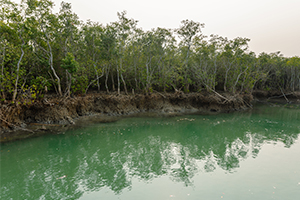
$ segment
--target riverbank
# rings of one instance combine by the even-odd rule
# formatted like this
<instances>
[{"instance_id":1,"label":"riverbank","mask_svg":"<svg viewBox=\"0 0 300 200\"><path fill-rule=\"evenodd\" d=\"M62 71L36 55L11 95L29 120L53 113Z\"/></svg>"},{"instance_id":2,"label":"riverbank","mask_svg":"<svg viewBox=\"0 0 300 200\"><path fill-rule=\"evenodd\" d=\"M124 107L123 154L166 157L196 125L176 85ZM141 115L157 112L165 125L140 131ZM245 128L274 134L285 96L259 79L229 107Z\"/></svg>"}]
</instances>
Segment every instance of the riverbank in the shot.
<instances>
[{"instance_id":1,"label":"riverbank","mask_svg":"<svg viewBox=\"0 0 300 200\"><path fill-rule=\"evenodd\" d=\"M1 104L1 142L6 141L2 138L9 136L11 132L18 131L37 132L30 127L35 126L37 130L55 129L56 127L69 126L76 124L76 120L83 116L97 115L104 116L114 116L127 115L144 112L159 112L167 114L174 113L197 112L227 112L249 108L251 105L252 95L231 95L227 93L222 94L208 93L189 93L187 94L178 92L176 93L160 93L156 92L148 95L140 94L130 95L118 94L94 93L83 96L79 96L71 98L57 98L52 96L48 96L31 104Z\"/></svg>"},{"instance_id":2,"label":"riverbank","mask_svg":"<svg viewBox=\"0 0 300 200\"><path fill-rule=\"evenodd\" d=\"M187 113L214 113L229 112L248 109L252 106L253 96L249 94L238 95L234 95L227 93L189 93L187 94L178 92L176 93L161 93L155 92L147 95L143 94L122 95L102 93L92 93L85 96L79 96L67 98L59 98L52 96L48 96L31 104L2 104L0 109L1 115L0 141L4 142L22 138L30 137L34 135L42 134L48 131L56 132L65 130L76 126L86 116L96 116L92 118L98 122L106 122L114 119L113 116L118 116L129 115L139 113L156 112L167 115ZM255 91L255 98L264 99L268 98L268 95L277 95L259 91ZM297 99L300 95L292 96ZM282 99L280 96L278 99Z\"/></svg>"},{"instance_id":3,"label":"riverbank","mask_svg":"<svg viewBox=\"0 0 300 200\"><path fill-rule=\"evenodd\" d=\"M257 90L252 93L256 101L267 102L271 102L290 103L300 103L300 92L298 91L294 92L290 92L284 93L281 91L269 91Z\"/></svg>"}]
</instances>

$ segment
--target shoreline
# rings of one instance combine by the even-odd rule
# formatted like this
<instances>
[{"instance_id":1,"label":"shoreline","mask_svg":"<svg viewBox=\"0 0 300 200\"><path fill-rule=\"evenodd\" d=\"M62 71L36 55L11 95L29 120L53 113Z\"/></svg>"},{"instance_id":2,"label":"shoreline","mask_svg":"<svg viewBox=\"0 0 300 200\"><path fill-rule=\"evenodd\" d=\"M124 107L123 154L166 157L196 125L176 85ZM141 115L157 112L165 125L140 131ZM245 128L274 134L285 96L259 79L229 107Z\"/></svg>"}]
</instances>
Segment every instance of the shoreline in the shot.
<instances>
[{"instance_id":1,"label":"shoreline","mask_svg":"<svg viewBox=\"0 0 300 200\"><path fill-rule=\"evenodd\" d=\"M267 100L269 93L259 91L254 93L254 100L252 95L248 94L238 95L234 95L227 93L216 94L203 92L204 93L158 93L127 95L123 95L100 93L92 93L83 97L63 98L57 98L50 96L35 102L30 105L12 105L2 104L1 107L2 116L6 116L6 119L1 119L0 138L0 143L23 139L40 135L50 132L54 133L61 132L84 125L84 120L88 119L89 124L91 120L95 123L100 123L113 121L122 116L132 116L143 113L155 113L158 115L179 115L196 113L203 114L224 113L250 109L254 101L258 102ZM293 98L298 103L300 95L296 94ZM278 98L281 103L286 99ZM272 93L271 96L277 96Z\"/></svg>"}]
</instances>

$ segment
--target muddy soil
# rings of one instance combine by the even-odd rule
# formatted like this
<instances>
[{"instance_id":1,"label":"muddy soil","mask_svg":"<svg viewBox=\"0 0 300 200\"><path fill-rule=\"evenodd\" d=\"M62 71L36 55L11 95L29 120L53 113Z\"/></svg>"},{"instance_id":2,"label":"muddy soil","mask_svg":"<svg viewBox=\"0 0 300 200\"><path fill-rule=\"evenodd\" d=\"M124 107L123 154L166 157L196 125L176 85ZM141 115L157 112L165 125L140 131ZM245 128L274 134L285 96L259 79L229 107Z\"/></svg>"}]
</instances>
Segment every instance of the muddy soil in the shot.
<instances>
[{"instance_id":1,"label":"muddy soil","mask_svg":"<svg viewBox=\"0 0 300 200\"><path fill-rule=\"evenodd\" d=\"M300 102L300 91L292 92L284 92L283 94L283 91L269 91L257 90L253 92L253 94L255 101L266 102L270 102L289 103L294 103L299 104Z\"/></svg>"},{"instance_id":2,"label":"muddy soil","mask_svg":"<svg viewBox=\"0 0 300 200\"><path fill-rule=\"evenodd\" d=\"M97 122L107 122L115 120L116 116L128 115L145 112L145 113L156 112L164 114L185 113L199 112L203 113L212 112L216 113L221 112L228 112L246 109L251 107L252 95L233 95L226 93L214 94L216 93L192 93L186 94L178 92L176 93L157 93L159 92L146 95L142 94L128 95L123 95L100 93L89 94L83 97L78 96L71 98L57 98L50 96L44 98L31 104L1 104L0 111L0 138L2 142L29 137L51 131L56 132L71 128L84 123L84 116L94 116L93 119Z\"/></svg>"}]
</instances>

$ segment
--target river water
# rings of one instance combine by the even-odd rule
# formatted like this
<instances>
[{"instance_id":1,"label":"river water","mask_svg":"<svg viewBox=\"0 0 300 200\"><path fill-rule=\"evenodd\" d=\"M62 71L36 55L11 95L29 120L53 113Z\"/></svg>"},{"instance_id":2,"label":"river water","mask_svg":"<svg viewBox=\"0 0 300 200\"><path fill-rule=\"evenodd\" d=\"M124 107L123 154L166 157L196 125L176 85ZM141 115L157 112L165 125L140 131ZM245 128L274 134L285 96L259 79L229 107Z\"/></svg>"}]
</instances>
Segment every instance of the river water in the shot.
<instances>
[{"instance_id":1,"label":"river water","mask_svg":"<svg viewBox=\"0 0 300 200\"><path fill-rule=\"evenodd\" d=\"M50 134L34 138L2 144L0 158L1 166L0 199L26 199L30 200L39 199L80 199L84 200L99 199L140 199L171 200L226 199L235 200L260 199L264 200L273 199L295 200L300 198L300 109L295 106L283 106L257 105L251 110L226 114L206 115L190 115L167 117L158 116L154 117L137 116L121 118L114 122L106 123L90 124L75 130L70 130L60 134Z\"/></svg>"}]
</instances>

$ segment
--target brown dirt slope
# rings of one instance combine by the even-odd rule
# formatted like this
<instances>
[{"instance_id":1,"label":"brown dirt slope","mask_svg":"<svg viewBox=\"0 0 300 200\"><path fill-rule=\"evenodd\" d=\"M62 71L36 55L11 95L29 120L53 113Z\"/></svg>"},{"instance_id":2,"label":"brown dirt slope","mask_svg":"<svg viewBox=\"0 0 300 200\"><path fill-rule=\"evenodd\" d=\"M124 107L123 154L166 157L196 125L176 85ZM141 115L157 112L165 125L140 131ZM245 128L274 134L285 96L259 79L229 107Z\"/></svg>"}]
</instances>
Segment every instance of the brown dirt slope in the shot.
<instances>
[{"instance_id":1,"label":"brown dirt slope","mask_svg":"<svg viewBox=\"0 0 300 200\"><path fill-rule=\"evenodd\" d=\"M186 94L178 92L176 93L157 93L159 92L146 95L141 94L131 95L122 95L98 93L96 94L89 94L83 97L65 98L58 98L50 97L37 101L29 105L1 104L0 111L0 133L16 129L26 129L27 124L33 123L50 124L74 124L73 119L83 116L96 114L117 115L125 115L142 112L152 111L165 113L180 112L227 112L237 110L245 109L251 106L252 96L250 95L239 95L204 93L192 93Z\"/></svg>"}]
</instances>

